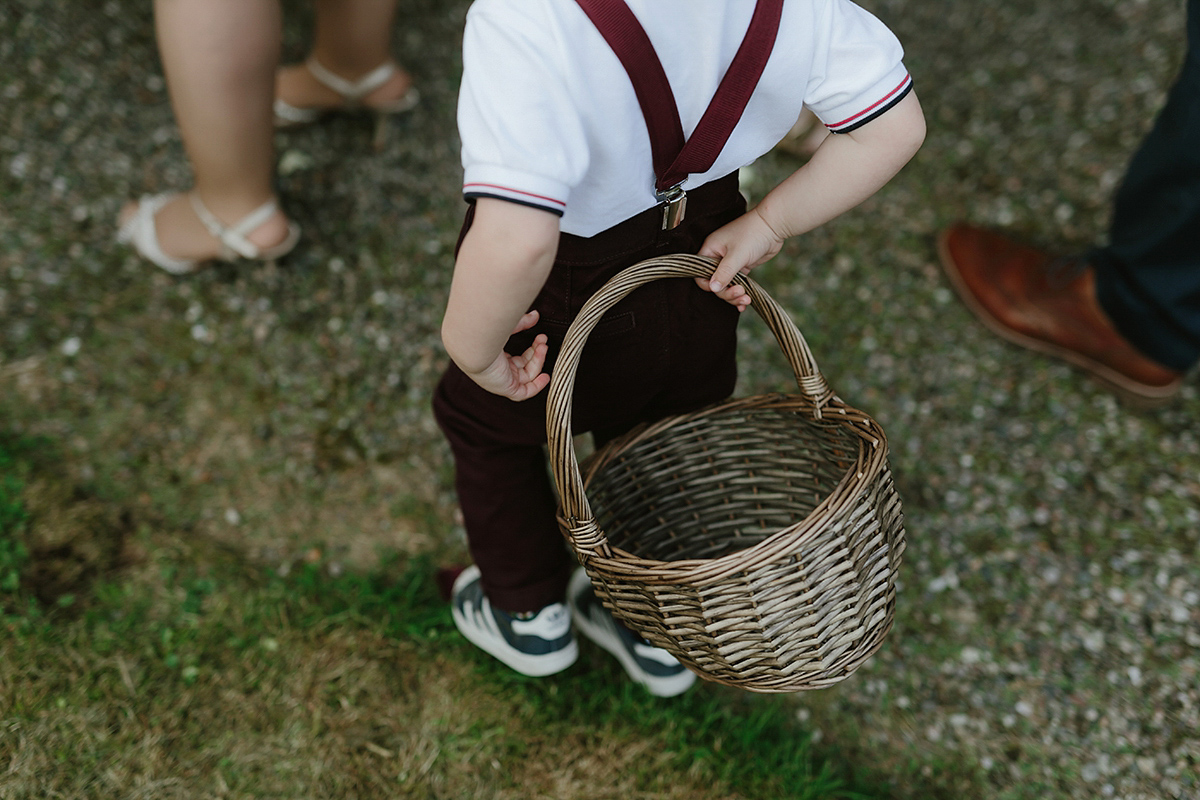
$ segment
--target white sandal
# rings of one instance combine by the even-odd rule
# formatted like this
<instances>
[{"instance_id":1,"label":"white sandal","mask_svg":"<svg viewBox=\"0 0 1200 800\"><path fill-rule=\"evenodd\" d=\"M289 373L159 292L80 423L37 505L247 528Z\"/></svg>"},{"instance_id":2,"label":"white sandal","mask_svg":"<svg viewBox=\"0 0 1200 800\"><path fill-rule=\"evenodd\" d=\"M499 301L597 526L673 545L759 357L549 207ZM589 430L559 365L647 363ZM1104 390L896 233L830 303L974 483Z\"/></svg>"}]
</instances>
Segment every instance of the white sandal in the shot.
<instances>
[{"instance_id":1,"label":"white sandal","mask_svg":"<svg viewBox=\"0 0 1200 800\"><path fill-rule=\"evenodd\" d=\"M269 261L282 257L294 248L300 237L300 227L289 219L288 233L283 241L270 247L260 248L245 237L266 222L277 210L276 200L271 199L231 226L225 226L204 204L193 190L187 195L198 218L221 245L221 251L214 259L233 262L239 257L256 260ZM209 259L199 260L178 259L168 255L163 251L158 239L155 222L156 213L177 195L169 194L141 196L134 212L121 226L117 235L118 242L131 245L143 257L170 273L180 275L193 273Z\"/></svg>"},{"instance_id":2,"label":"white sandal","mask_svg":"<svg viewBox=\"0 0 1200 800\"><path fill-rule=\"evenodd\" d=\"M367 110L380 116L399 114L411 110L420 100L419 92L412 85L401 97L389 102L367 106L362 101L369 95L392 79L398 70L394 62L386 62L358 80L350 81L330 71L314 57L310 56L304 63L305 67L318 82L341 96L344 102L340 106L316 108L302 108L291 105L280 98L274 100L275 125L281 129L311 124L327 114L358 110Z\"/></svg>"}]
</instances>

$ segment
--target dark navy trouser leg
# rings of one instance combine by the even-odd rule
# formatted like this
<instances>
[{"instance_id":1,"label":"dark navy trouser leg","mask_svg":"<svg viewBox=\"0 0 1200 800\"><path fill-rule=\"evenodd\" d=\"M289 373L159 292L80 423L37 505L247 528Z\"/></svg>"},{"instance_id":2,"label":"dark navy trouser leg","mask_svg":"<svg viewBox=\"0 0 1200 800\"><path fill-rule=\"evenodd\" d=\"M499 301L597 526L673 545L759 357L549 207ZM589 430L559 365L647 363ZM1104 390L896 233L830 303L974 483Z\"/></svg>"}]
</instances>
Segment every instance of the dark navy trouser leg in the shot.
<instances>
[{"instance_id":1,"label":"dark navy trouser leg","mask_svg":"<svg viewBox=\"0 0 1200 800\"><path fill-rule=\"evenodd\" d=\"M1096 270L1098 300L1122 334L1143 352L1168 367L1185 370L1200 359L1200 0L1188 0L1187 51L1184 65L1155 124L1133 158L1115 198L1109 245L1092 253L1090 259Z\"/></svg>"}]
</instances>

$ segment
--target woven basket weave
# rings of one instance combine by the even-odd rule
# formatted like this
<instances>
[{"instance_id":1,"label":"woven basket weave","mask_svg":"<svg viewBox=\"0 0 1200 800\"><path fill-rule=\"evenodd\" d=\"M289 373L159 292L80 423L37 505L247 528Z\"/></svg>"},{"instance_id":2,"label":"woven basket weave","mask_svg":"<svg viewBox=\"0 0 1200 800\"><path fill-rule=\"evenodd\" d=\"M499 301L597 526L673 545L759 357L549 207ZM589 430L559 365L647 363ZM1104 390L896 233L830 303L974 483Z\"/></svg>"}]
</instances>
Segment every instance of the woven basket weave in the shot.
<instances>
[{"instance_id":1,"label":"woven basket weave","mask_svg":"<svg viewBox=\"0 0 1200 800\"><path fill-rule=\"evenodd\" d=\"M881 427L867 415L846 405L830 391L799 331L775 302L751 280L738 278L790 361L801 393L795 395L773 394L734 400L640 427L600 448L579 468L571 433L571 400L578 361L589 334L606 311L639 286L662 278L712 276L714 261L683 255L650 259L621 272L587 302L569 331L558 356L548 397L547 426L550 460L560 497L559 524L603 601L617 618L706 679L758 692L790 692L828 687L849 677L880 645L894 620L895 577L905 545L900 504L887 464L887 444Z\"/></svg>"}]
</instances>

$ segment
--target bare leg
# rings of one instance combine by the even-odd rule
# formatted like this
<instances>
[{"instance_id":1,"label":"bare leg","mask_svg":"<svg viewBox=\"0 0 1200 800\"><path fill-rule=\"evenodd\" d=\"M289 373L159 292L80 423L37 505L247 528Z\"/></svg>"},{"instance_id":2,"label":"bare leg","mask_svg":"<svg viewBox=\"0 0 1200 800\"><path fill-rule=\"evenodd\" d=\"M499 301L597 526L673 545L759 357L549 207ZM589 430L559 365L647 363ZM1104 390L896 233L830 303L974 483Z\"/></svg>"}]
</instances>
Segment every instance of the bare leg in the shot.
<instances>
[{"instance_id":1,"label":"bare leg","mask_svg":"<svg viewBox=\"0 0 1200 800\"><path fill-rule=\"evenodd\" d=\"M317 0L313 54L324 64L336 73L351 79L358 77L374 69L391 57L390 49L397 4L397 0Z\"/></svg>"},{"instance_id":2,"label":"bare leg","mask_svg":"<svg viewBox=\"0 0 1200 800\"><path fill-rule=\"evenodd\" d=\"M333 73L348 80L358 79L385 63L393 60L390 50L398 0L316 0L316 21L312 56ZM317 81L301 64L280 69L277 87L280 96L292 105L302 108L333 108L342 104L342 97ZM363 100L367 106L388 102L402 97L412 85L411 77L400 69L393 78Z\"/></svg>"},{"instance_id":3,"label":"bare leg","mask_svg":"<svg viewBox=\"0 0 1200 800\"><path fill-rule=\"evenodd\" d=\"M228 224L235 223L273 197L274 162L272 100L281 39L281 13L278 0L155 0L155 14L158 45L174 110L194 173L195 191L217 218ZM199 221L186 198L178 197L162 209L155 220L160 243L167 254L182 258L204 258L216 255L220 246ZM256 244L267 247L283 240L287 233L287 218L280 211L247 237Z\"/></svg>"}]
</instances>

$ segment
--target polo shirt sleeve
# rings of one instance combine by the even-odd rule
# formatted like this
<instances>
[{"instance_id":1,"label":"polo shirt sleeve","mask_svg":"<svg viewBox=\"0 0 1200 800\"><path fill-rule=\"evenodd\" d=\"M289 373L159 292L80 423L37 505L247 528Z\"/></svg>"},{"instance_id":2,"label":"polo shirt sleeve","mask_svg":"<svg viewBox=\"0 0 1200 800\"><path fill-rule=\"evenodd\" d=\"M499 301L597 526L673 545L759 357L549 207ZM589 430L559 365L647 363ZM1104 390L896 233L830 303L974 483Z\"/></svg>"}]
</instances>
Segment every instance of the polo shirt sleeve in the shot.
<instances>
[{"instance_id":1,"label":"polo shirt sleeve","mask_svg":"<svg viewBox=\"0 0 1200 800\"><path fill-rule=\"evenodd\" d=\"M492 197L543 209L562 216L572 187L580 182L589 164L584 130L563 78L564 70L556 61L554 37L549 34L548 22L537 0L478 0L468 13L463 43L463 75L458 104L458 120L464 172L463 190L465 198Z\"/></svg>"},{"instance_id":2,"label":"polo shirt sleeve","mask_svg":"<svg viewBox=\"0 0 1200 800\"><path fill-rule=\"evenodd\" d=\"M848 0L827 0L817 14L814 57L804 102L833 133L848 133L881 115L901 100L912 89L912 79L902 62L903 48L893 33L876 17Z\"/></svg>"}]
</instances>

